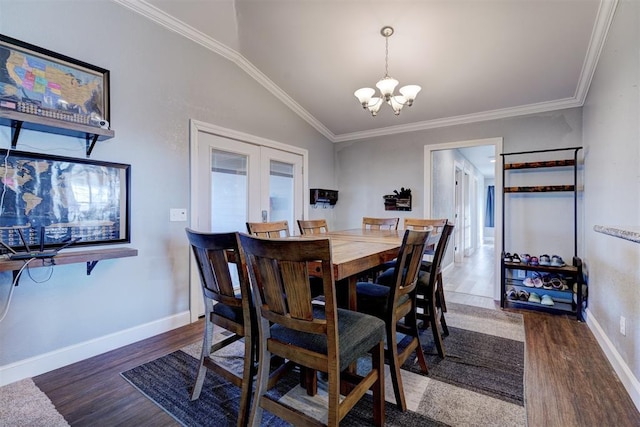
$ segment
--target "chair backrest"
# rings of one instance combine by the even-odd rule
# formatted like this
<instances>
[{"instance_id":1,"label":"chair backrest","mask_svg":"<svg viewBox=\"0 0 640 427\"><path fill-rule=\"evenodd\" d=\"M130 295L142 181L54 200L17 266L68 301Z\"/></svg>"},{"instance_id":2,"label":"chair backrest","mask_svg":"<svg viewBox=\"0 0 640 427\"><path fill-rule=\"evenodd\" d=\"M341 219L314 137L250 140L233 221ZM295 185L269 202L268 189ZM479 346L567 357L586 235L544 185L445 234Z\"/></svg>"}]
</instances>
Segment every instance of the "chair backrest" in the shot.
<instances>
[{"instance_id":1,"label":"chair backrest","mask_svg":"<svg viewBox=\"0 0 640 427\"><path fill-rule=\"evenodd\" d=\"M396 318L402 318L411 311L415 299L411 296L407 299L402 296L414 293L415 291L423 255L426 246L430 231L406 230L404 234L403 241L398 255L396 259L396 264L394 270L393 284L390 289L389 300L396 311L400 310L400 313L396 313Z\"/></svg>"},{"instance_id":2,"label":"chair backrest","mask_svg":"<svg viewBox=\"0 0 640 427\"><path fill-rule=\"evenodd\" d=\"M381 218L363 217L362 224L362 228L364 229L379 230L383 229L388 230L397 230L399 222L399 217L393 218Z\"/></svg>"},{"instance_id":3,"label":"chair backrest","mask_svg":"<svg viewBox=\"0 0 640 427\"><path fill-rule=\"evenodd\" d=\"M317 234L321 234L326 233L329 231L326 220L322 219L317 220L297 220L297 221L301 235Z\"/></svg>"},{"instance_id":4,"label":"chair backrest","mask_svg":"<svg viewBox=\"0 0 640 427\"><path fill-rule=\"evenodd\" d=\"M443 228L440 238L436 246L430 271L431 279L432 282L435 283L436 278L441 271L441 266L443 258L449 243L452 232L454 228L454 224L448 222Z\"/></svg>"},{"instance_id":5,"label":"chair backrest","mask_svg":"<svg viewBox=\"0 0 640 427\"><path fill-rule=\"evenodd\" d=\"M186 228L186 233L198 266L206 311L211 312L214 301L222 303L233 309L243 309L245 325L250 324L250 316L252 303L246 263L238 238L238 233L203 233ZM236 285L231 277L233 269L237 274L241 297L236 296Z\"/></svg>"},{"instance_id":6,"label":"chair backrest","mask_svg":"<svg viewBox=\"0 0 640 427\"><path fill-rule=\"evenodd\" d=\"M424 230L428 227L433 227L433 233L441 233L443 228L447 224L448 220L446 218L442 219L433 219L411 218L404 218L404 229L420 230Z\"/></svg>"},{"instance_id":7,"label":"chair backrest","mask_svg":"<svg viewBox=\"0 0 640 427\"><path fill-rule=\"evenodd\" d=\"M433 254L435 243L439 241L444 227L448 222L447 218L439 219L406 218L404 220L404 229L425 230L432 226L432 232L429 239L430 243L427 245L426 254L430 255Z\"/></svg>"},{"instance_id":8,"label":"chair backrest","mask_svg":"<svg viewBox=\"0 0 640 427\"><path fill-rule=\"evenodd\" d=\"M294 360L299 357L305 358L305 362L325 367L333 362L338 363L337 316L330 242L328 238L318 239L267 239L240 234L240 240L246 257L253 297L256 309L261 339L266 338L273 353L282 355L291 353L289 359ZM327 354L296 350L287 344L271 338L269 329L274 323L295 333L307 333L327 336ZM318 318L314 312L309 281L309 263L317 264L316 274L323 278L325 301L323 318Z\"/></svg>"},{"instance_id":9,"label":"chair backrest","mask_svg":"<svg viewBox=\"0 0 640 427\"><path fill-rule=\"evenodd\" d=\"M262 237L274 238L283 237L289 237L290 233L288 221L284 221L268 222L247 222L246 224L248 233L255 236Z\"/></svg>"}]
</instances>

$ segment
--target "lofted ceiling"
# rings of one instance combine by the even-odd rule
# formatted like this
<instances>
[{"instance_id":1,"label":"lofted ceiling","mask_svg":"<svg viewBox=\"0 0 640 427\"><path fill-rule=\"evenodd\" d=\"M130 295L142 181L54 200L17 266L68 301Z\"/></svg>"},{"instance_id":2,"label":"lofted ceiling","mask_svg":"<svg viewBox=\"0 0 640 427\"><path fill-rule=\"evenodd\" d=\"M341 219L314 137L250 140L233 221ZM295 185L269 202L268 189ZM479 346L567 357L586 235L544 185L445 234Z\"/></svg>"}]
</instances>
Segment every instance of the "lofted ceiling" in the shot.
<instances>
[{"instance_id":1,"label":"lofted ceiling","mask_svg":"<svg viewBox=\"0 0 640 427\"><path fill-rule=\"evenodd\" d=\"M582 106L616 4L615 0L426 0L418 1L306 0L114 0L203 45L234 62L333 142L344 141L573 107ZM417 84L423 87L414 104L396 117L389 106L383 105L375 119L361 107L353 92L363 86L373 87L385 72L385 41L379 31L385 24L394 27L395 33L389 40L389 73L403 85Z\"/></svg>"}]
</instances>

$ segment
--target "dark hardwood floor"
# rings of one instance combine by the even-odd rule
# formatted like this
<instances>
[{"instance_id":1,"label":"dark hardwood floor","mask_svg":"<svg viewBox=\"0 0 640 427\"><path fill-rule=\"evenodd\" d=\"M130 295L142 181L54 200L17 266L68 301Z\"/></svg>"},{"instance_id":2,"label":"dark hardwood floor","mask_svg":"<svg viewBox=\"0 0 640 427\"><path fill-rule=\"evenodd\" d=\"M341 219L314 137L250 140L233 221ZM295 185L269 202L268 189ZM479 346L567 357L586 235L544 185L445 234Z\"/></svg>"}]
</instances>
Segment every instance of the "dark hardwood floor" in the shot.
<instances>
[{"instance_id":1,"label":"dark hardwood floor","mask_svg":"<svg viewBox=\"0 0 640 427\"><path fill-rule=\"evenodd\" d=\"M525 398L527 411L528 427L546 426L640 426L640 414L604 355L586 324L567 317L521 311L524 317L526 340ZM34 382L51 400L59 411L72 426L175 426L176 422L123 379L120 373L201 339L203 325L201 321L163 334L33 378ZM474 263L485 265L492 254L480 250L478 258L446 272L445 285L448 300L492 308L496 308L495 301L482 295L487 291L478 291L478 285L469 282L492 283L492 279L482 278L482 274L492 275L491 269L481 268Z\"/></svg>"}]
</instances>

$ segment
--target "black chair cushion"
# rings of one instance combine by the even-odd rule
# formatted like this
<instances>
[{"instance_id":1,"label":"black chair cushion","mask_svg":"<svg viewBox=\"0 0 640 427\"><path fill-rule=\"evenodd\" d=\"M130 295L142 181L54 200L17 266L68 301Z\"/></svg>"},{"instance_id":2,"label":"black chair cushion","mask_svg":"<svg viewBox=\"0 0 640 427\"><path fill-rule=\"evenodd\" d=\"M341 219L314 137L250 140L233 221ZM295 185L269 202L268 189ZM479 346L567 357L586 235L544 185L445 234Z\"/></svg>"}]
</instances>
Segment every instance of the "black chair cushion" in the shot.
<instances>
[{"instance_id":1,"label":"black chair cushion","mask_svg":"<svg viewBox=\"0 0 640 427\"><path fill-rule=\"evenodd\" d=\"M365 354L378 343L384 339L385 333L385 323L381 320L366 314L344 309L337 309L339 344L340 371L344 370L352 363ZM327 354L327 343L325 335L312 334L293 330L278 324L271 326L271 334L272 338L322 354ZM314 306L314 318L325 319L324 307Z\"/></svg>"},{"instance_id":2,"label":"black chair cushion","mask_svg":"<svg viewBox=\"0 0 640 427\"><path fill-rule=\"evenodd\" d=\"M217 315L228 319L240 324L244 324L243 316L243 312L242 308L233 308L223 303L217 302L213 307L213 312Z\"/></svg>"},{"instance_id":3,"label":"black chair cushion","mask_svg":"<svg viewBox=\"0 0 640 427\"><path fill-rule=\"evenodd\" d=\"M395 268L389 268L379 275L376 281L377 284L389 287L393 285L393 281L395 270Z\"/></svg>"},{"instance_id":4,"label":"black chair cushion","mask_svg":"<svg viewBox=\"0 0 640 427\"><path fill-rule=\"evenodd\" d=\"M357 303L358 311L372 315L383 319L388 309L390 288L389 286L367 282L357 283ZM399 303L400 304L404 303L410 296L405 295L400 298Z\"/></svg>"}]
</instances>

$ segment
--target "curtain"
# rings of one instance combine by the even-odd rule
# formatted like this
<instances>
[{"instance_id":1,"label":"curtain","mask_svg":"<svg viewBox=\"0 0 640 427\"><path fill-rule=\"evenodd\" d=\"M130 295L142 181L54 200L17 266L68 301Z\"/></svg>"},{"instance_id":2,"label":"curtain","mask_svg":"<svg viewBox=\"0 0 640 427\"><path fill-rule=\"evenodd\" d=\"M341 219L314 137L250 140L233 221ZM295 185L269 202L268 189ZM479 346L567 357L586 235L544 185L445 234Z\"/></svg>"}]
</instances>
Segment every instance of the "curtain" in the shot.
<instances>
[{"instance_id":1,"label":"curtain","mask_svg":"<svg viewBox=\"0 0 640 427\"><path fill-rule=\"evenodd\" d=\"M485 227L489 227L494 228L494 191L495 187L491 184L487 189L486 207L485 218Z\"/></svg>"}]
</instances>

